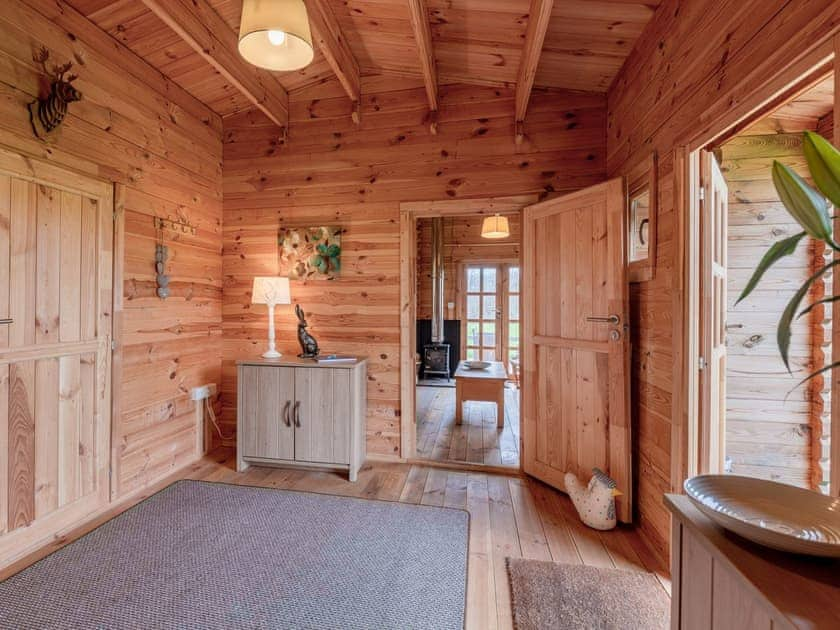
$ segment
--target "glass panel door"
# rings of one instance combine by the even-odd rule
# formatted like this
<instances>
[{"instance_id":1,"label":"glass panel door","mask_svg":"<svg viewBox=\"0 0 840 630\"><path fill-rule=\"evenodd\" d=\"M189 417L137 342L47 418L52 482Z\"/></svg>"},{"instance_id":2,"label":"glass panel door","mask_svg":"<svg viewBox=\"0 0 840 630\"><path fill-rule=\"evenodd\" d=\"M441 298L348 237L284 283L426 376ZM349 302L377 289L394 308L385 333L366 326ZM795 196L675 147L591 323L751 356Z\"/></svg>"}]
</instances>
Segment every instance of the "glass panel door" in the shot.
<instances>
[{"instance_id":1,"label":"glass panel door","mask_svg":"<svg viewBox=\"0 0 840 630\"><path fill-rule=\"evenodd\" d=\"M466 360L501 361L501 326L502 312L500 295L501 277L499 265L482 265L480 266L467 266L466 271L465 311L466 315Z\"/></svg>"},{"instance_id":2,"label":"glass panel door","mask_svg":"<svg viewBox=\"0 0 840 630\"><path fill-rule=\"evenodd\" d=\"M505 324L506 332L505 346L506 354L505 362L518 361L520 354L520 270L518 266L506 265L507 279L506 320Z\"/></svg>"}]
</instances>

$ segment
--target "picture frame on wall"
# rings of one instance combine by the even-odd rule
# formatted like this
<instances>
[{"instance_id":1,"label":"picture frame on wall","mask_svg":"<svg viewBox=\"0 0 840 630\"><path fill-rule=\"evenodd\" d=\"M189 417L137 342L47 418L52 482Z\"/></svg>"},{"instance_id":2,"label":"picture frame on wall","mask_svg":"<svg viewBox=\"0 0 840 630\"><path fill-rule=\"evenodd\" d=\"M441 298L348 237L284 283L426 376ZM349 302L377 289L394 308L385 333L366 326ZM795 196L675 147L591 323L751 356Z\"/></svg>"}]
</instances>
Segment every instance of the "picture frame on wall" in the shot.
<instances>
[{"instance_id":1,"label":"picture frame on wall","mask_svg":"<svg viewBox=\"0 0 840 630\"><path fill-rule=\"evenodd\" d=\"M333 280L339 277L341 270L341 240L343 228L335 226L316 226L312 227L288 227L280 229L278 237L278 265L279 275L287 277L291 280Z\"/></svg>"},{"instance_id":2,"label":"picture frame on wall","mask_svg":"<svg viewBox=\"0 0 840 630\"><path fill-rule=\"evenodd\" d=\"M651 153L627 174L627 243L628 277L630 282L644 282L652 280L655 274L658 204L657 177L657 161L655 153Z\"/></svg>"}]
</instances>

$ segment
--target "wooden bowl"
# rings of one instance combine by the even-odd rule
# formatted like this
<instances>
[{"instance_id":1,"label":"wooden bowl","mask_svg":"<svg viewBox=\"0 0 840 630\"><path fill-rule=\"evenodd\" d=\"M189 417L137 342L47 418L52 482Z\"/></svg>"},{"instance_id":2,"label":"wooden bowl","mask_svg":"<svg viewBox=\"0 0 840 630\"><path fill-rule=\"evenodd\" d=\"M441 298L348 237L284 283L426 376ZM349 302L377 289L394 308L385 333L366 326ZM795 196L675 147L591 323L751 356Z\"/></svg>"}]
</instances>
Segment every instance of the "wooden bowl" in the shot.
<instances>
[{"instance_id":1,"label":"wooden bowl","mask_svg":"<svg viewBox=\"0 0 840 630\"><path fill-rule=\"evenodd\" d=\"M840 558L840 499L781 483L734 475L700 475L687 480L684 485L687 495L702 512L722 527L756 543L779 550L814 556Z\"/></svg>"}]
</instances>

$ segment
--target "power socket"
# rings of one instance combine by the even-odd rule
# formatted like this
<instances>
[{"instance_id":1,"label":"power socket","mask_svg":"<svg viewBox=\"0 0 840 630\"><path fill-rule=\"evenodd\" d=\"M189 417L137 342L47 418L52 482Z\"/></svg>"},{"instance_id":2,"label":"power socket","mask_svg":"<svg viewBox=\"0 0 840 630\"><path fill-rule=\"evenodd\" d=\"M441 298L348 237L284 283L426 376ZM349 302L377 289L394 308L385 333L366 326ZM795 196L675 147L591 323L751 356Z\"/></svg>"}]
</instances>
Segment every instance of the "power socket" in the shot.
<instances>
[{"instance_id":1,"label":"power socket","mask_svg":"<svg viewBox=\"0 0 840 630\"><path fill-rule=\"evenodd\" d=\"M212 383L201 386L195 387L190 390L190 399L196 401L207 399L217 394L217 387L215 383Z\"/></svg>"}]
</instances>

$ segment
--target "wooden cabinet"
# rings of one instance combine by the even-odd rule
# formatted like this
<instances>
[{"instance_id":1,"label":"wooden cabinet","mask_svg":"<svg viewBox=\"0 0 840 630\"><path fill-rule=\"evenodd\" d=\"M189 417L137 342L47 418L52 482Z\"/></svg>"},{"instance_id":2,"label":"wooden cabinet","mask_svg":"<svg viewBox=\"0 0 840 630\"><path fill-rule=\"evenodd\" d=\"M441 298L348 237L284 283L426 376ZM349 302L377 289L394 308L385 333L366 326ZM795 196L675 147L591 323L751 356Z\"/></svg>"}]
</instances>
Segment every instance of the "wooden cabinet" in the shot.
<instances>
[{"instance_id":1,"label":"wooden cabinet","mask_svg":"<svg viewBox=\"0 0 840 630\"><path fill-rule=\"evenodd\" d=\"M237 469L242 472L251 464L334 468L348 471L350 480L354 482L365 457L366 361L361 359L351 363L321 364L293 358L278 360L245 360L238 363Z\"/></svg>"},{"instance_id":2,"label":"wooden cabinet","mask_svg":"<svg viewBox=\"0 0 840 630\"><path fill-rule=\"evenodd\" d=\"M672 601L671 628L675 630L703 629L726 630L833 629L840 628L840 563L834 560L811 558L776 551L758 545L725 531L700 512L686 496L666 495L665 502L672 513Z\"/></svg>"}]
</instances>

